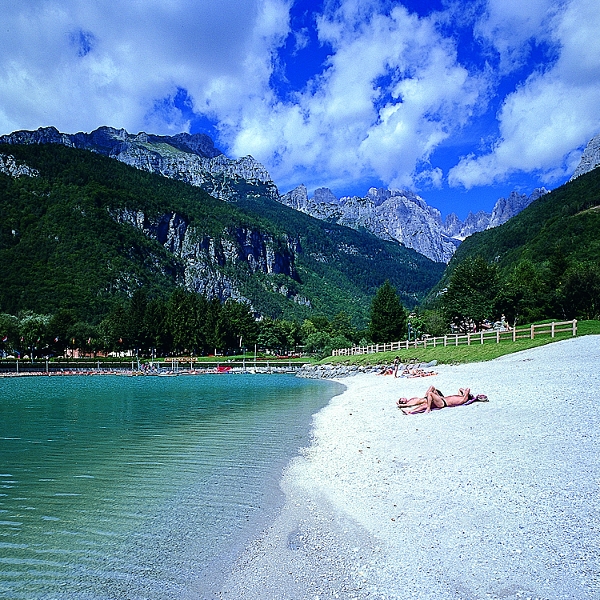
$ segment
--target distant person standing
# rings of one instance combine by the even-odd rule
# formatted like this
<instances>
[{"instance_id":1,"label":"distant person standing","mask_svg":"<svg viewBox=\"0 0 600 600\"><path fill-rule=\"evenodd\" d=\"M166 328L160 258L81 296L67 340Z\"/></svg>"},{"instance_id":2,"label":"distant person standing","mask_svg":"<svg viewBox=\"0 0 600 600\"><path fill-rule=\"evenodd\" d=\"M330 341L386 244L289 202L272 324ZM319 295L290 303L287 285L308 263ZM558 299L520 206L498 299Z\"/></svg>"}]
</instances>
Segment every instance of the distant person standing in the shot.
<instances>
[{"instance_id":1,"label":"distant person standing","mask_svg":"<svg viewBox=\"0 0 600 600\"><path fill-rule=\"evenodd\" d=\"M398 378L398 372L400 364L400 360L398 356L396 356L393 363L394 369L394 377Z\"/></svg>"}]
</instances>

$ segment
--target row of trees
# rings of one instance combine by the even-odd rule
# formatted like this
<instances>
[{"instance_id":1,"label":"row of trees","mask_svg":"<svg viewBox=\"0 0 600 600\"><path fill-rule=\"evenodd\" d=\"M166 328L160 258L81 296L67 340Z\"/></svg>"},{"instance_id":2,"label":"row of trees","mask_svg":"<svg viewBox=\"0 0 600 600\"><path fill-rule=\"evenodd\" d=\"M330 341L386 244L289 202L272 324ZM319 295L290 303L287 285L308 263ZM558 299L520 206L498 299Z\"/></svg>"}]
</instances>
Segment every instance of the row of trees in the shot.
<instances>
[{"instance_id":1,"label":"row of trees","mask_svg":"<svg viewBox=\"0 0 600 600\"><path fill-rule=\"evenodd\" d=\"M368 339L374 343L395 341L424 335L441 336L453 329L465 332L481 329L484 323L500 321L503 315L509 324L523 324L548 319L600 319L600 265L592 261L569 261L557 255L540 265L524 258L508 273L502 272L496 264L488 262L479 256L466 259L457 265L450 277L447 286L428 309L417 308L409 315L402 305L394 288L387 282L378 290L371 307L371 316Z\"/></svg>"},{"instance_id":2,"label":"row of trees","mask_svg":"<svg viewBox=\"0 0 600 600\"><path fill-rule=\"evenodd\" d=\"M504 313L509 323L526 323L547 318L580 318L591 319L600 317L600 269L596 263L574 263L563 270L555 263L540 266L526 260L520 261L508 276L501 274L497 266L478 257L466 259L456 267L434 306L428 310L416 310L409 315L394 287L387 281L377 291L371 305L369 327L363 330L355 327L343 311L331 319L316 315L301 322L267 318L257 320L248 304L229 300L224 303L178 288L167 298L150 298L144 289L137 290L126 305L118 305L97 326L77 320L73 311L61 310L53 315L42 315L29 312L16 316L0 313L0 351L5 354L36 355L64 355L69 348L77 348L87 353L133 351L138 355L231 354L256 348L280 354L301 350L309 354L328 355L334 349L353 345L394 341L427 334L438 336L449 332L451 324L463 332L478 328L487 320L496 321Z\"/></svg>"},{"instance_id":3,"label":"row of trees","mask_svg":"<svg viewBox=\"0 0 600 600\"><path fill-rule=\"evenodd\" d=\"M466 259L456 267L451 276L447 287L440 296L438 307L442 314L438 324L451 323L465 331L474 324L478 328L486 320L496 320L504 313L509 323L528 323L549 318L570 319L576 318L589 319L600 318L600 267L594 262L576 262L563 265L560 260L549 261L541 265L525 260L520 261L508 275L503 276L496 265L488 263L480 257ZM441 335L443 332L429 332Z\"/></svg>"},{"instance_id":4,"label":"row of trees","mask_svg":"<svg viewBox=\"0 0 600 600\"><path fill-rule=\"evenodd\" d=\"M286 354L300 350L312 354L327 355L335 348L347 347L353 344L399 338L406 327L406 313L395 289L387 282L378 292L373 304L371 326L363 331L353 325L347 314L341 312L331 320L321 315L316 315L301 322L267 318L257 320L247 303L229 300L224 303L178 288L167 298L150 298L144 289L137 290L127 304L116 306L106 318L95 326L77 319L72 310L60 310L51 316L26 312L19 315L0 314L0 349L5 355L22 356L64 355L72 348L89 354L132 351L141 356L232 354L257 348L280 354Z\"/></svg>"}]
</instances>

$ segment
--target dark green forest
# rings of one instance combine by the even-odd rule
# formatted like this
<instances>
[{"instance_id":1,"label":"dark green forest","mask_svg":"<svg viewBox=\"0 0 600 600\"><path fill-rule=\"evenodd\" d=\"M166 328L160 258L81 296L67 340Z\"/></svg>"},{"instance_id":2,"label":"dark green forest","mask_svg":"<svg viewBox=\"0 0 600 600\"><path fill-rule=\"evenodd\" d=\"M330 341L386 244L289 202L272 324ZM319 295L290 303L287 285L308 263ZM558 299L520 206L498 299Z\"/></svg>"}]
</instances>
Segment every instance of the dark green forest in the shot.
<instances>
[{"instance_id":1,"label":"dark green forest","mask_svg":"<svg viewBox=\"0 0 600 600\"><path fill-rule=\"evenodd\" d=\"M242 344L269 340L269 347L287 349L300 344L324 347L337 337L339 343L359 340L367 330L371 299L387 279L406 306L415 307L442 275L444 267L397 243L383 241L368 233L328 224L276 203L254 183L237 180L238 202L228 203L215 199L199 188L139 170L95 153L52 144L0 146L0 153L9 154L40 173L37 177L0 175L0 309L5 323L0 334L8 338L2 349L43 347L59 353L75 343L85 343L90 349L153 348L166 352L232 350ZM197 238L204 236L233 245L241 228L272 238L276 247L293 248L295 276L251 270L244 261L215 263L213 275L229 279L242 301L209 298L190 287L186 279L186 259L141 228L114 217L124 211L134 215L139 210L147 220L157 221L166 215L178 215ZM197 323L195 336L176 334L177 323ZM249 316L254 324L246 331L237 326ZM311 334L320 336L316 345L308 339ZM176 308L184 293L186 307ZM140 298L147 313L141 318Z\"/></svg>"}]
</instances>

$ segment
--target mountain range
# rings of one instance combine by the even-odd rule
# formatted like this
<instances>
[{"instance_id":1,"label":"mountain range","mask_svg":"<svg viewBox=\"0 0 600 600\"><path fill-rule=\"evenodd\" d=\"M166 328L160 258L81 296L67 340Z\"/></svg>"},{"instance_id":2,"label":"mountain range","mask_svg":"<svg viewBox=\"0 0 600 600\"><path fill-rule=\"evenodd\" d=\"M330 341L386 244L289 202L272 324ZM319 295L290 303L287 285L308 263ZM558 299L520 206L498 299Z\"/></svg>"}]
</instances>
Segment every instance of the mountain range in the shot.
<instances>
[{"instance_id":1,"label":"mountain range","mask_svg":"<svg viewBox=\"0 0 600 600\"><path fill-rule=\"evenodd\" d=\"M424 199L410 191L371 188L364 197L355 196L338 198L327 188L316 189L310 199L304 185L282 195L265 168L251 156L234 159L228 158L214 146L213 139L203 134L180 134L173 136L161 136L145 133L131 134L122 129L103 127L89 133L64 134L52 127L30 131L20 131L0 137L0 143L13 144L59 144L69 147L84 149L108 156L131 166L200 187L214 197L229 202L236 202L253 194L252 187L260 186L260 194L318 219L356 229L363 229L384 240L397 241L438 263L448 263L460 242L473 233L501 225L548 191L544 188L535 189L530 196L513 191L507 198L499 198L491 214L483 211L470 213L463 222L452 212L443 221L440 211L428 205Z\"/></svg>"},{"instance_id":2,"label":"mountain range","mask_svg":"<svg viewBox=\"0 0 600 600\"><path fill-rule=\"evenodd\" d=\"M228 298L249 303L256 316L282 317L302 320L316 314L332 318L342 311L359 327L366 326L371 298L387 278L397 290L406 306L415 306L441 277L444 266L394 241L381 240L372 234L319 220L285 206L276 200L277 191L261 166L250 158L232 162L216 151L205 137L185 135L158 139L146 136L133 136L107 128L91 135L65 136L52 128L36 132L18 133L0 141L0 310L13 314L26 309L50 315L63 308L73 310L82 321L97 322L142 286L153 296L165 296L179 286L225 302ZM199 186L186 183L193 178L229 201L218 200Z\"/></svg>"},{"instance_id":3,"label":"mountain range","mask_svg":"<svg viewBox=\"0 0 600 600\"><path fill-rule=\"evenodd\" d=\"M461 241L474 233L501 225L548 191L544 188L536 189L530 196L513 191L508 198L499 198L491 214L481 210L474 214L470 212L464 222L453 212L443 221L439 210L430 206L419 196L409 191L378 188L370 188L365 197L354 196L338 198L327 188L316 189L313 197L309 199L306 187L302 185L279 197L281 202L295 209L321 219L356 229L364 228L382 239L395 240L437 262L448 263Z\"/></svg>"},{"instance_id":4,"label":"mountain range","mask_svg":"<svg viewBox=\"0 0 600 600\"><path fill-rule=\"evenodd\" d=\"M371 297L388 278L407 306L414 306L440 281L447 262L491 245L483 254L496 261L496 239L511 248L524 243L519 223L544 222L543 199L563 197L541 188L528 195L513 193L497 202L492 213L473 213L463 222L451 213L443 222L439 211L412 192L371 188L364 197L336 197L328 188L317 189L311 199L303 185L281 195L266 169L252 157L228 159L205 134L161 136L102 127L90 133L65 134L51 127L0 136L0 278L0 310L13 311L25 309L50 312L65 303L84 313L91 311L99 318L117 298L129 297L140 284L164 292L179 286L222 300L230 298L249 302L258 315L303 318L315 312L331 317L343 310L359 324L365 325ZM590 141L574 177L577 181L600 162L600 135Z\"/></svg>"}]
</instances>

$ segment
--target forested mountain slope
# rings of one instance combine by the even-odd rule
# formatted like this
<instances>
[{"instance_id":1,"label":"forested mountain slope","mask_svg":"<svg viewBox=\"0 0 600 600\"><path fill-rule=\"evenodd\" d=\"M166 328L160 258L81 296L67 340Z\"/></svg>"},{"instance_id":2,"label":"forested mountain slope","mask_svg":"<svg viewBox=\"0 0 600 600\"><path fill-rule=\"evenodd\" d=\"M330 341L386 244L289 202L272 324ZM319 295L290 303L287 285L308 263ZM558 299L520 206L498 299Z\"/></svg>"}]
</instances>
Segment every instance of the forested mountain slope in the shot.
<instances>
[{"instance_id":1,"label":"forested mountain slope","mask_svg":"<svg viewBox=\"0 0 600 600\"><path fill-rule=\"evenodd\" d=\"M569 182L538 199L520 213L499 227L474 234L465 240L458 249L451 263L451 267L468 257L479 255L487 260L498 264L501 269L510 270L521 260L526 259L538 263L556 262L567 265L575 261L600 261L600 169L596 169Z\"/></svg>"},{"instance_id":2,"label":"forested mountain slope","mask_svg":"<svg viewBox=\"0 0 600 600\"><path fill-rule=\"evenodd\" d=\"M595 169L543 196L502 226L472 235L458 249L442 279L429 295L426 305L444 307L447 314L450 305L467 304L467 298L456 300L457 289L478 289L477 298L486 303L487 309L481 312L482 317L497 318L503 313L513 320L525 323L551 318L598 318L600 312L600 169Z\"/></svg>"},{"instance_id":3,"label":"forested mountain slope","mask_svg":"<svg viewBox=\"0 0 600 600\"><path fill-rule=\"evenodd\" d=\"M101 155L56 144L0 145L0 155L14 157L18 170L5 168L0 174L0 310L14 314L21 310L50 313L60 308L72 308L85 321L95 322L142 286L153 295L167 294L179 285L215 298L247 300L258 314L299 319L316 312L331 317L343 309L360 325L365 325L371 298L387 278L409 306L421 299L441 277L443 267L396 243L383 241L370 234L322 222L276 203L253 182L250 194L233 204L214 199L198 187L142 171Z\"/></svg>"}]
</instances>

